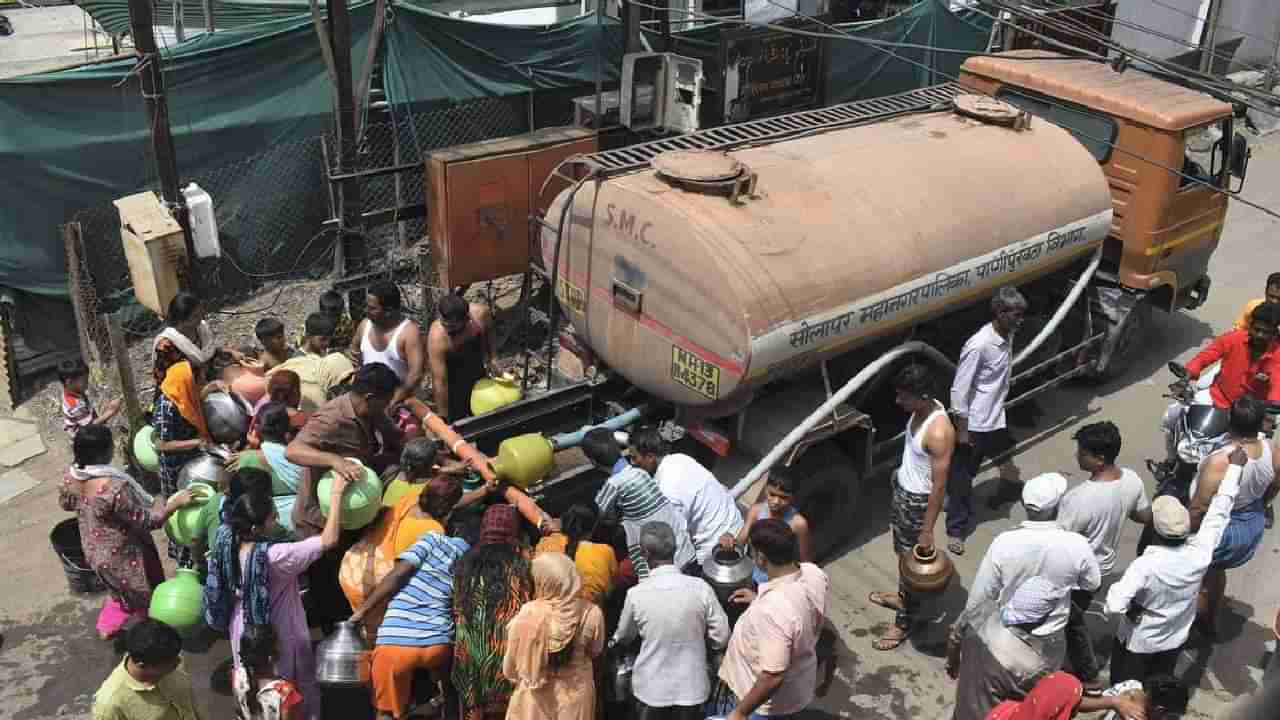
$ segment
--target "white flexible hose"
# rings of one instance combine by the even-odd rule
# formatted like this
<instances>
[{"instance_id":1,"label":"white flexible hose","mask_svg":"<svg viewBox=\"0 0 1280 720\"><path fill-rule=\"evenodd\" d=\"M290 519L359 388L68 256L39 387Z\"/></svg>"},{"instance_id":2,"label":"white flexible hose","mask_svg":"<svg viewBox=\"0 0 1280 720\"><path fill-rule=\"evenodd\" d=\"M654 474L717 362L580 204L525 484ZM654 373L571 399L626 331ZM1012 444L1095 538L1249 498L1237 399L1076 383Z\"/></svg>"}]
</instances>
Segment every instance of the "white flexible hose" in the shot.
<instances>
[{"instance_id":1,"label":"white flexible hose","mask_svg":"<svg viewBox=\"0 0 1280 720\"><path fill-rule=\"evenodd\" d=\"M905 355L916 353L924 353L934 360L949 366L955 365L938 350L921 341L910 341L893 349L865 367L801 422L739 481L730 491L735 498L740 497L749 488L817 424L832 413L835 407L846 400L863 385L874 377L884 368Z\"/></svg>"},{"instance_id":2,"label":"white flexible hose","mask_svg":"<svg viewBox=\"0 0 1280 720\"><path fill-rule=\"evenodd\" d=\"M845 401L867 382L876 376L882 369L905 355L921 352L945 367L954 368L954 363L934 347L920 341L909 341L888 352L865 367L791 431L729 491L736 499L744 493L816 425L832 412L837 405ZM1034 352L1058 327L1084 291L1100 264L1103 250L1099 246L1090 263L1081 274L1074 287L1048 323L1026 348L1019 353L1013 361L1014 365L1022 362Z\"/></svg>"},{"instance_id":3,"label":"white flexible hose","mask_svg":"<svg viewBox=\"0 0 1280 720\"><path fill-rule=\"evenodd\" d=\"M1100 264L1102 257L1102 247L1099 246L1090 263L1078 278L1074 287L1052 317L1050 321L1031 342L1031 343L1016 355L1012 362L1013 367L1019 365L1034 353L1057 328L1074 305L1089 283Z\"/></svg>"}]
</instances>

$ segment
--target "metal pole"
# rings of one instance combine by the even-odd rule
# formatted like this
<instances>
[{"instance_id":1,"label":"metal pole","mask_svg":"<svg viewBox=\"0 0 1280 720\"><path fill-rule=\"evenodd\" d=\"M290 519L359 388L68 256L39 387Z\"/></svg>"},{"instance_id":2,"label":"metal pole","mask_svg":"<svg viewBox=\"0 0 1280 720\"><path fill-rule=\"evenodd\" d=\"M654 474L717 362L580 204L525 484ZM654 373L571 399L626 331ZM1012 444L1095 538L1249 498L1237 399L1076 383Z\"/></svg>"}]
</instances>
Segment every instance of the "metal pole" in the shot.
<instances>
[{"instance_id":1,"label":"metal pole","mask_svg":"<svg viewBox=\"0 0 1280 720\"><path fill-rule=\"evenodd\" d=\"M351 58L351 27L346 0L326 0L335 66L337 99L337 131L339 143L338 174L354 171L356 163L356 113L353 89ZM366 264L366 249L364 245L361 190L357 177L341 181L339 195L339 214L345 265L348 273L359 273L364 271Z\"/></svg>"},{"instance_id":2,"label":"metal pole","mask_svg":"<svg viewBox=\"0 0 1280 720\"><path fill-rule=\"evenodd\" d=\"M1219 0L1210 0L1207 23L1204 30L1199 67L1200 72L1204 74L1211 74L1212 70L1217 31L1223 3Z\"/></svg>"},{"instance_id":3,"label":"metal pole","mask_svg":"<svg viewBox=\"0 0 1280 720\"><path fill-rule=\"evenodd\" d=\"M602 127L603 120L602 99L603 69L604 64L603 53L604 44L602 40L602 27L603 7L605 0L595 0L595 25L596 67L594 113L594 129L598 134ZM554 287L552 294L554 298Z\"/></svg>"},{"instance_id":4,"label":"metal pole","mask_svg":"<svg viewBox=\"0 0 1280 720\"><path fill-rule=\"evenodd\" d=\"M176 42L182 43L185 39L185 30L183 20L183 9L182 0L174 0L173 5L173 25Z\"/></svg>"},{"instance_id":5,"label":"metal pole","mask_svg":"<svg viewBox=\"0 0 1280 720\"><path fill-rule=\"evenodd\" d=\"M129 0L131 31L141 67L139 74L141 90L151 130L152 147L156 161L162 196L182 229L189 268L195 261L195 252L185 200L180 192L176 158L169 122L163 75L161 71L162 58L157 46L153 30L154 18L150 0ZM192 291L194 287L194 273L188 272L180 274L180 284L184 290Z\"/></svg>"},{"instance_id":6,"label":"metal pole","mask_svg":"<svg viewBox=\"0 0 1280 720\"><path fill-rule=\"evenodd\" d=\"M215 25L213 5L212 0L202 0L203 11L205 22L205 29L207 33L211 33L215 32Z\"/></svg>"}]
</instances>

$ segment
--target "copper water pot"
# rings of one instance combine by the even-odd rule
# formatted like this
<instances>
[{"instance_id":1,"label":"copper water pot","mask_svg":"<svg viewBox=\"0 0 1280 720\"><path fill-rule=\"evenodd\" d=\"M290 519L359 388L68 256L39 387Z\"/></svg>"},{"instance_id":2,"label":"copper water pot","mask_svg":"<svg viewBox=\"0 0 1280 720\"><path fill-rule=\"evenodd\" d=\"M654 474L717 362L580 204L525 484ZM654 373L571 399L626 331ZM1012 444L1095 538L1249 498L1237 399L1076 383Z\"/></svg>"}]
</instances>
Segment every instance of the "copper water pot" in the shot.
<instances>
[{"instance_id":1,"label":"copper water pot","mask_svg":"<svg viewBox=\"0 0 1280 720\"><path fill-rule=\"evenodd\" d=\"M910 552L901 554L899 562L899 572L904 583L911 592L919 594L930 594L939 593L945 590L954 572L954 564L946 552L936 547L926 551L920 545L915 545Z\"/></svg>"}]
</instances>

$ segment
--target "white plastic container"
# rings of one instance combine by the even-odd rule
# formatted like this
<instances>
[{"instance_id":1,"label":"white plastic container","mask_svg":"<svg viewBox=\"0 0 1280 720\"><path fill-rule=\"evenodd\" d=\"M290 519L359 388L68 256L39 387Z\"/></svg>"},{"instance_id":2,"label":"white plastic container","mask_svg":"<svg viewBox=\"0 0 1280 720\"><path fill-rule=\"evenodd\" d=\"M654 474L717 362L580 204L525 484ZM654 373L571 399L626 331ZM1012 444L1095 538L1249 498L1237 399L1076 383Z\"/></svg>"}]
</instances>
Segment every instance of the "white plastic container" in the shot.
<instances>
[{"instance_id":1,"label":"white plastic container","mask_svg":"<svg viewBox=\"0 0 1280 720\"><path fill-rule=\"evenodd\" d=\"M188 210L194 247L198 258L218 258L221 254L218 232L211 196L195 183L190 183L183 191Z\"/></svg>"}]
</instances>

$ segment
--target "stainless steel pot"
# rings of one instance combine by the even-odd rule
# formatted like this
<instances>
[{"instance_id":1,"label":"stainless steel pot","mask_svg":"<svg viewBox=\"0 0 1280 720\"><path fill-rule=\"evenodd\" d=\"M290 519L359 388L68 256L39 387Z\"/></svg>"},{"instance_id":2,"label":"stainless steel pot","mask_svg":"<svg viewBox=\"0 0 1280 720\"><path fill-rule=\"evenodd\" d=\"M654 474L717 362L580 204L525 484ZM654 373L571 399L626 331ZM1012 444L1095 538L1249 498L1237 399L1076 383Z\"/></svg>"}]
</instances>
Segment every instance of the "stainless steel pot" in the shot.
<instances>
[{"instance_id":1,"label":"stainless steel pot","mask_svg":"<svg viewBox=\"0 0 1280 720\"><path fill-rule=\"evenodd\" d=\"M316 681L322 685L340 687L359 687L367 684L367 662L368 648L360 632L359 626L351 622L341 622L330 636L318 644L316 651Z\"/></svg>"},{"instance_id":2,"label":"stainless steel pot","mask_svg":"<svg viewBox=\"0 0 1280 720\"><path fill-rule=\"evenodd\" d=\"M232 444L243 440L248 430L250 417L250 409L246 401L234 394L225 392L215 392L209 394L202 403L202 407L206 423L211 436L216 442Z\"/></svg>"},{"instance_id":3,"label":"stainless steel pot","mask_svg":"<svg viewBox=\"0 0 1280 720\"><path fill-rule=\"evenodd\" d=\"M721 604L727 611L730 607L729 598L736 590L752 587L752 572L755 564L742 550L717 548L702 566L704 579L712 586Z\"/></svg>"},{"instance_id":4,"label":"stainless steel pot","mask_svg":"<svg viewBox=\"0 0 1280 720\"><path fill-rule=\"evenodd\" d=\"M624 702L629 702L632 696L632 674L636 657L620 649L611 649L606 655L604 672L606 697L611 702L619 703Z\"/></svg>"},{"instance_id":5,"label":"stainless steel pot","mask_svg":"<svg viewBox=\"0 0 1280 720\"><path fill-rule=\"evenodd\" d=\"M221 491L228 487L230 475L225 466L227 458L226 454L216 449L209 452L204 452L184 465L178 473L178 489L185 489L193 483L203 483Z\"/></svg>"}]
</instances>

